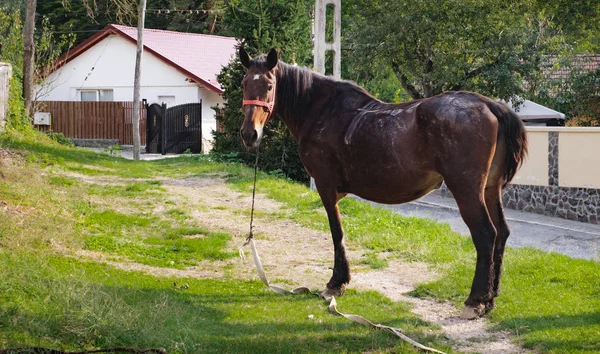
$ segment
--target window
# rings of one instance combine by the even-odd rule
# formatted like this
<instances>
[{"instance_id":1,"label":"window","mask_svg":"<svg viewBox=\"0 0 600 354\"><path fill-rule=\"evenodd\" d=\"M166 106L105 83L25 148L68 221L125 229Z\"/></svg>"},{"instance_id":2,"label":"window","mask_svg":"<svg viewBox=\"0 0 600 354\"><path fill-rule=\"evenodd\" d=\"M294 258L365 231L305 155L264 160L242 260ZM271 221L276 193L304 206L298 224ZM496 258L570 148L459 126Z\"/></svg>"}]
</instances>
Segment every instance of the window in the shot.
<instances>
[{"instance_id":1,"label":"window","mask_svg":"<svg viewBox=\"0 0 600 354\"><path fill-rule=\"evenodd\" d=\"M111 89L109 90L99 90L99 101L113 101L113 90Z\"/></svg>"},{"instance_id":2,"label":"window","mask_svg":"<svg viewBox=\"0 0 600 354\"><path fill-rule=\"evenodd\" d=\"M93 101L97 101L97 91L81 91L81 101L84 102Z\"/></svg>"},{"instance_id":3,"label":"window","mask_svg":"<svg viewBox=\"0 0 600 354\"><path fill-rule=\"evenodd\" d=\"M113 89L101 89L99 90L80 90L80 97L82 102L86 102L93 101L91 102L100 101L114 101Z\"/></svg>"}]
</instances>

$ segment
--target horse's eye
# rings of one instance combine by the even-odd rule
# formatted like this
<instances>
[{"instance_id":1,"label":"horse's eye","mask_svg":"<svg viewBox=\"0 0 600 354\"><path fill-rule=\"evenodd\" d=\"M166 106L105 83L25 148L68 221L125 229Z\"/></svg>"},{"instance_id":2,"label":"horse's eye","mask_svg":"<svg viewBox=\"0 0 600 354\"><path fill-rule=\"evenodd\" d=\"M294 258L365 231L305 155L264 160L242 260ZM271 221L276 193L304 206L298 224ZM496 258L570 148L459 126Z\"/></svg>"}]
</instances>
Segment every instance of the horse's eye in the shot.
<instances>
[{"instance_id":1,"label":"horse's eye","mask_svg":"<svg viewBox=\"0 0 600 354\"><path fill-rule=\"evenodd\" d=\"M268 85L268 91L271 91L273 87L272 85Z\"/></svg>"}]
</instances>

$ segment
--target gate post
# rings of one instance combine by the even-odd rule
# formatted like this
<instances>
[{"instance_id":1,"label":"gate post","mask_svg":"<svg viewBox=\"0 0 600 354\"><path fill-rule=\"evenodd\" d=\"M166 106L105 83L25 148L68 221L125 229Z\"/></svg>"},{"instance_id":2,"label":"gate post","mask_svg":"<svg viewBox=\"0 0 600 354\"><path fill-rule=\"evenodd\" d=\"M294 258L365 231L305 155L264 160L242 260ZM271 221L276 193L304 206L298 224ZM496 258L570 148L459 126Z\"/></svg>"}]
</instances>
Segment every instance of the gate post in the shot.
<instances>
[{"instance_id":1,"label":"gate post","mask_svg":"<svg viewBox=\"0 0 600 354\"><path fill-rule=\"evenodd\" d=\"M314 30L314 66L318 73L325 75L325 59L327 51L333 51L333 77L337 79L341 79L341 0L316 0L315 9ZM328 4L332 4L334 8L333 25L333 42L327 42L326 37L326 27L327 23L326 9ZM310 180L310 189L315 191L316 187L313 177Z\"/></svg>"},{"instance_id":2,"label":"gate post","mask_svg":"<svg viewBox=\"0 0 600 354\"><path fill-rule=\"evenodd\" d=\"M161 145L160 143L161 149L161 154L164 155L166 154L167 144L167 107L166 103L162 103L162 112L161 133Z\"/></svg>"}]
</instances>

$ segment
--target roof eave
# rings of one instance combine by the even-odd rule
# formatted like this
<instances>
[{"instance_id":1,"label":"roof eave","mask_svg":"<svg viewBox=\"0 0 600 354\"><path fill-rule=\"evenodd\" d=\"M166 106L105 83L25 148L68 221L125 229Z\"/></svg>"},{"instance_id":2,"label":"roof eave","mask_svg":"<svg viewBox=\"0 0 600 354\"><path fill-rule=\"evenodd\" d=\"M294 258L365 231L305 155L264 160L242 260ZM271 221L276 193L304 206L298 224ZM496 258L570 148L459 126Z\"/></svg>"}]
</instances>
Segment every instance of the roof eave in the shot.
<instances>
[{"instance_id":1,"label":"roof eave","mask_svg":"<svg viewBox=\"0 0 600 354\"><path fill-rule=\"evenodd\" d=\"M50 74L74 59L91 47L110 35L117 35L137 45L137 41L110 23L103 29L86 40L68 52L64 54L55 61L56 65L45 76ZM144 45L144 49L154 55L174 68L181 73L189 77L209 90L219 95L222 95L224 91L222 89L199 77L150 48Z\"/></svg>"}]
</instances>

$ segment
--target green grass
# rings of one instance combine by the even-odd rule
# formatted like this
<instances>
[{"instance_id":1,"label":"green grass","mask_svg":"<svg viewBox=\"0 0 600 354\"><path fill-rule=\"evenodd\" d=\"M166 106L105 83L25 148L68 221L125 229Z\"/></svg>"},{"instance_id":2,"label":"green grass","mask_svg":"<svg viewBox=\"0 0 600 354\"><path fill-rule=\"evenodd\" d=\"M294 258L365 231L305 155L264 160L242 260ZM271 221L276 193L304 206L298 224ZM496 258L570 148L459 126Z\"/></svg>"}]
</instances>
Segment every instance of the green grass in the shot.
<instances>
[{"instance_id":1,"label":"green grass","mask_svg":"<svg viewBox=\"0 0 600 354\"><path fill-rule=\"evenodd\" d=\"M545 353L583 353L600 352L600 264L596 261L581 260L528 248L507 248L505 256L501 295L497 300L497 307L489 316L496 330L510 330L524 346ZM339 203L346 238L375 252L385 251L406 260L425 262L435 266L444 274L441 280L418 286L412 295L450 301L461 307L469 292L475 265L475 250L469 237L462 236L453 232L448 225L424 219L403 217L385 209L347 198ZM262 174L258 183L258 192L285 204L289 212L289 217L303 225L325 231L329 231L327 219L317 194L302 185ZM238 190L247 192L251 191L251 181L242 179L231 181ZM368 257L365 262L369 265L371 261Z\"/></svg>"},{"instance_id":2,"label":"green grass","mask_svg":"<svg viewBox=\"0 0 600 354\"><path fill-rule=\"evenodd\" d=\"M268 291L261 282L253 281L225 281L206 279L180 279L158 278L135 272L125 272L103 265L52 256L44 257L28 253L12 254L0 249L0 268L5 270L0 282L0 347L42 346L66 350L75 350L121 346L142 348L163 347L170 353L226 353L374 352L414 353L410 346L384 332L374 331L328 314L324 303L312 295L282 296ZM385 324L403 328L410 335L427 344L439 346L442 339L429 336L425 333L430 327L409 312L406 305L394 303L375 292L349 292L343 301L343 311L351 312L358 311ZM186 283L186 287L175 286L174 283Z\"/></svg>"},{"instance_id":3,"label":"green grass","mask_svg":"<svg viewBox=\"0 0 600 354\"><path fill-rule=\"evenodd\" d=\"M368 252L363 258L360 263L363 264L368 265L370 268L375 269L380 269L387 268L389 265L387 260L385 259L379 258L378 254L375 252Z\"/></svg>"},{"instance_id":4,"label":"green grass","mask_svg":"<svg viewBox=\"0 0 600 354\"><path fill-rule=\"evenodd\" d=\"M81 230L85 237L85 248L89 250L98 251L109 254L123 256L132 261L153 266L179 268L196 265L204 259L219 260L235 257L237 253L224 250L232 236L221 232L212 232L200 227L175 227L170 223L152 216L122 214L111 210L97 211L91 208L87 208L80 212L82 220L80 224Z\"/></svg>"},{"instance_id":5,"label":"green grass","mask_svg":"<svg viewBox=\"0 0 600 354\"><path fill-rule=\"evenodd\" d=\"M156 266L182 268L200 261L232 257L224 248L229 236L212 232L190 222L186 208L171 201L158 179L165 177L223 176L239 191L250 194L252 171L238 164L219 164L206 157L189 156L150 162L134 162L117 157L0 136L0 146L22 149L25 156L24 167L1 169L5 176L0 181L1 198L9 210L0 214L0 346L27 344L77 349L114 345L165 346L176 352L221 351L229 352L364 351L405 352L411 350L383 334L370 331L325 314L322 304L308 297L281 297L269 293L257 282L155 278L137 273L124 273L105 266L54 256L51 245L59 244L72 249L86 248ZM506 251L502 293L490 318L494 328L512 331L522 345L543 353L600 353L600 264L530 249L510 249ZM460 306L468 293L474 268L475 252L470 239L456 234L446 225L423 219L402 217L390 211L346 198L340 204L346 236L350 243L370 250L362 262L373 268L387 266L377 254L384 251L403 260L425 262L444 274L441 280L418 286L413 295L451 301ZM260 173L257 191L283 204L281 212L260 214L264 219L287 218L309 227L328 232L328 222L317 194L304 186ZM350 292L339 305L347 312L356 311L383 323L398 323L424 341L422 324L408 313L404 305L391 303L375 293ZM144 181L115 185L86 184L74 178L62 176L63 172L140 179ZM159 203L167 208L160 216L152 213ZM307 314L313 314L318 321L306 322ZM188 289L173 286L173 282L190 285ZM434 347L444 342L434 338Z\"/></svg>"}]
</instances>

